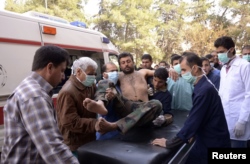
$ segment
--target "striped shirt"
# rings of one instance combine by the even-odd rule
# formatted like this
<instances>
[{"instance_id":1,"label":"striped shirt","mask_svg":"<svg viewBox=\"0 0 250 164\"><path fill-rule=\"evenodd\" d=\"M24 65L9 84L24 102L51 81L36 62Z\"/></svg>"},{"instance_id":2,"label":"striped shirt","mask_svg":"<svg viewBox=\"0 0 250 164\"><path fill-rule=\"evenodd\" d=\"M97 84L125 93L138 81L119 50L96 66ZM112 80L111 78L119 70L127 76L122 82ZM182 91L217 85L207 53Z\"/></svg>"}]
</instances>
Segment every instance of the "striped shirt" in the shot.
<instances>
[{"instance_id":1,"label":"striped shirt","mask_svg":"<svg viewBox=\"0 0 250 164\"><path fill-rule=\"evenodd\" d=\"M5 134L1 157L1 163L22 163L26 164L41 163L53 163L60 164L64 163L71 164L79 163L77 159L72 154L68 147L63 143L63 139L60 133L57 125L55 111L53 107L52 97L52 86L38 74L33 71L30 76L23 80L21 84L17 87L7 101L7 103L4 108L4 118Z\"/></svg>"}]
</instances>

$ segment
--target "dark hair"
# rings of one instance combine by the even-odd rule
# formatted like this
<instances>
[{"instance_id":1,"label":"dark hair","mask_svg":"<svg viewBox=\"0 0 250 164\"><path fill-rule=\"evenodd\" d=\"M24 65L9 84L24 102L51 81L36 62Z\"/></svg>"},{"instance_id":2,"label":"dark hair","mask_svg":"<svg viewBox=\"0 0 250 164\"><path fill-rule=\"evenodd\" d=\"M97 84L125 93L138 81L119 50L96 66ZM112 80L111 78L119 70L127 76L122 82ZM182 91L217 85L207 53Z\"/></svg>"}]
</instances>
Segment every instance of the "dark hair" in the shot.
<instances>
[{"instance_id":1,"label":"dark hair","mask_svg":"<svg viewBox=\"0 0 250 164\"><path fill-rule=\"evenodd\" d=\"M250 45L244 45L242 48L242 50L245 49L250 49Z\"/></svg>"},{"instance_id":2,"label":"dark hair","mask_svg":"<svg viewBox=\"0 0 250 164\"><path fill-rule=\"evenodd\" d=\"M160 61L159 64L162 63L163 63L167 66L168 65L166 61Z\"/></svg>"},{"instance_id":3,"label":"dark hair","mask_svg":"<svg viewBox=\"0 0 250 164\"><path fill-rule=\"evenodd\" d=\"M210 59L214 58L213 57L213 55L209 54L208 53L205 57L205 58Z\"/></svg>"},{"instance_id":4,"label":"dark hair","mask_svg":"<svg viewBox=\"0 0 250 164\"><path fill-rule=\"evenodd\" d=\"M107 62L107 63L103 65L101 69L101 73L102 73L106 72L107 66L108 65L116 65L112 62Z\"/></svg>"},{"instance_id":5,"label":"dark hair","mask_svg":"<svg viewBox=\"0 0 250 164\"><path fill-rule=\"evenodd\" d=\"M33 71L34 71L45 68L49 63L54 63L52 64L56 67L60 65L62 63L66 61L68 65L69 61L69 54L66 50L54 45L47 45L41 47L36 51L33 59L32 70Z\"/></svg>"},{"instance_id":6,"label":"dark hair","mask_svg":"<svg viewBox=\"0 0 250 164\"><path fill-rule=\"evenodd\" d=\"M168 73L169 72L165 69L167 68L157 68L154 73L154 77L156 77L162 80L165 80L166 81L169 76Z\"/></svg>"},{"instance_id":7,"label":"dark hair","mask_svg":"<svg viewBox=\"0 0 250 164\"><path fill-rule=\"evenodd\" d=\"M187 65L191 67L195 65L197 65L201 67L202 67L202 62L200 57L196 54L192 52L185 52L182 54L182 58L180 60L181 63L182 61L185 57L187 61Z\"/></svg>"},{"instance_id":8,"label":"dark hair","mask_svg":"<svg viewBox=\"0 0 250 164\"><path fill-rule=\"evenodd\" d=\"M178 56L180 55L177 54L173 54L169 57L171 58L177 55Z\"/></svg>"},{"instance_id":9,"label":"dark hair","mask_svg":"<svg viewBox=\"0 0 250 164\"><path fill-rule=\"evenodd\" d=\"M214 46L217 48L221 46L227 49L228 50L233 47L235 47L235 44L231 37L225 36L219 38L214 42ZM236 52L235 49L234 49L233 53L235 56Z\"/></svg>"},{"instance_id":10,"label":"dark hair","mask_svg":"<svg viewBox=\"0 0 250 164\"><path fill-rule=\"evenodd\" d=\"M202 62L205 61L206 61L210 62L208 58L204 57L202 57L200 58Z\"/></svg>"},{"instance_id":11,"label":"dark hair","mask_svg":"<svg viewBox=\"0 0 250 164\"><path fill-rule=\"evenodd\" d=\"M127 52L124 52L120 54L119 53L118 60L120 66L120 59L126 57L128 57L129 56L133 62L134 62L132 54L131 54Z\"/></svg>"},{"instance_id":12,"label":"dark hair","mask_svg":"<svg viewBox=\"0 0 250 164\"><path fill-rule=\"evenodd\" d=\"M149 54L144 54L143 56L142 54L141 60L145 59L149 59L152 63L152 56Z\"/></svg>"},{"instance_id":13,"label":"dark hair","mask_svg":"<svg viewBox=\"0 0 250 164\"><path fill-rule=\"evenodd\" d=\"M180 60L181 58L181 56L176 54L174 55L172 55L171 59L171 63L173 66L173 61L176 60Z\"/></svg>"}]
</instances>

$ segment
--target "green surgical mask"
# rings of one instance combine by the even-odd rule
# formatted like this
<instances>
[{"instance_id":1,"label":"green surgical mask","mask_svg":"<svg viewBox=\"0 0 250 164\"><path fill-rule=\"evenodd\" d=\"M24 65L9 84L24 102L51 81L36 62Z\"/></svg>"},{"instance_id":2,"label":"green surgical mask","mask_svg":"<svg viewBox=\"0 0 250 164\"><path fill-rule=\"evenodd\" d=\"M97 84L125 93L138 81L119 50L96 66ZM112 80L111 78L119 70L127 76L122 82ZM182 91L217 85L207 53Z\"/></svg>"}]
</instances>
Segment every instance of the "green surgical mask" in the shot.
<instances>
[{"instance_id":1,"label":"green surgical mask","mask_svg":"<svg viewBox=\"0 0 250 164\"><path fill-rule=\"evenodd\" d=\"M93 85L95 83L96 77L95 75L88 75L82 70L85 75L86 75L86 79L85 80L81 82L84 86L89 87Z\"/></svg>"},{"instance_id":2,"label":"green surgical mask","mask_svg":"<svg viewBox=\"0 0 250 164\"><path fill-rule=\"evenodd\" d=\"M176 72L180 75L181 73L181 69L180 64L178 64L173 67Z\"/></svg>"},{"instance_id":3,"label":"green surgical mask","mask_svg":"<svg viewBox=\"0 0 250 164\"><path fill-rule=\"evenodd\" d=\"M182 78L188 82L189 83L194 84L194 82L195 82L197 78L191 74L191 71L189 72L184 73L186 74L182 74Z\"/></svg>"},{"instance_id":4,"label":"green surgical mask","mask_svg":"<svg viewBox=\"0 0 250 164\"><path fill-rule=\"evenodd\" d=\"M182 74L182 78L188 82L189 83L194 84L197 79L197 77L192 75L192 73L190 72L192 72L193 68L193 66L191 70L191 71L184 73L186 74ZM201 75L202 77L204 73L205 74L203 70L203 74ZM200 67L198 67L202 69L201 70L203 69Z\"/></svg>"},{"instance_id":5,"label":"green surgical mask","mask_svg":"<svg viewBox=\"0 0 250 164\"><path fill-rule=\"evenodd\" d=\"M226 52L222 53L218 53L218 57L219 61L220 61L224 64L228 62L230 59L229 57L228 59L228 54L229 50Z\"/></svg>"},{"instance_id":6,"label":"green surgical mask","mask_svg":"<svg viewBox=\"0 0 250 164\"><path fill-rule=\"evenodd\" d=\"M96 77L95 75L86 75L86 80L82 82L83 85L89 87L93 85L95 83Z\"/></svg>"},{"instance_id":7,"label":"green surgical mask","mask_svg":"<svg viewBox=\"0 0 250 164\"><path fill-rule=\"evenodd\" d=\"M250 61L250 54L246 54L245 56L244 54L242 58L248 61L249 63Z\"/></svg>"}]
</instances>

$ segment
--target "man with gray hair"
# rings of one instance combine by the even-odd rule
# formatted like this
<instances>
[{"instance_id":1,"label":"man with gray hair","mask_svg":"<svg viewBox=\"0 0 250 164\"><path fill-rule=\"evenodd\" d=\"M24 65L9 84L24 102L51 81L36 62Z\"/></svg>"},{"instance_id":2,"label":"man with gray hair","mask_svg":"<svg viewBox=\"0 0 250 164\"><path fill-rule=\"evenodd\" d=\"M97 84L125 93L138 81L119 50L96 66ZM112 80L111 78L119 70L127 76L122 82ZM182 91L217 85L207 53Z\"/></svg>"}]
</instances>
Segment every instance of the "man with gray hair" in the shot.
<instances>
[{"instance_id":1,"label":"man with gray hair","mask_svg":"<svg viewBox=\"0 0 250 164\"><path fill-rule=\"evenodd\" d=\"M58 95L57 102L57 109L58 125L64 139L64 144L68 145L73 154L77 157L77 148L87 143L95 140L95 134L98 129L98 122L96 113L91 112L84 108L83 104L83 100L86 98L94 99L94 95L96 91L96 87L95 82L96 77L97 63L89 57L82 57L74 61L72 68L73 71L71 76L63 86Z\"/></svg>"}]
</instances>

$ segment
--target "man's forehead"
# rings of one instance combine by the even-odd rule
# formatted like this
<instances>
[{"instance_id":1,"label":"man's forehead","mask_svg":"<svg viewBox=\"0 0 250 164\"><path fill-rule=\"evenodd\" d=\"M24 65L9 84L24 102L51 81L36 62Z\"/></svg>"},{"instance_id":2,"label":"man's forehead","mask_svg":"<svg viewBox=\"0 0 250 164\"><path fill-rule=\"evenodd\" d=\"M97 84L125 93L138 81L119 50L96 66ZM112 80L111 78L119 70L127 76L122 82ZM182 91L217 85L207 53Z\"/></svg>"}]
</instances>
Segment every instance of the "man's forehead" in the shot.
<instances>
[{"instance_id":1,"label":"man's forehead","mask_svg":"<svg viewBox=\"0 0 250 164\"><path fill-rule=\"evenodd\" d=\"M164 82L166 82L166 80L160 78L155 76L153 76L153 79L157 81Z\"/></svg>"},{"instance_id":2,"label":"man's forehead","mask_svg":"<svg viewBox=\"0 0 250 164\"><path fill-rule=\"evenodd\" d=\"M209 64L209 61L205 60L202 62L202 65Z\"/></svg>"},{"instance_id":3,"label":"man's forehead","mask_svg":"<svg viewBox=\"0 0 250 164\"><path fill-rule=\"evenodd\" d=\"M182 68L183 67L184 68L185 66L185 68L190 66L187 65L187 61L185 57L184 57L180 64Z\"/></svg>"},{"instance_id":4,"label":"man's forehead","mask_svg":"<svg viewBox=\"0 0 250 164\"><path fill-rule=\"evenodd\" d=\"M107 70L113 69L117 69L117 66L114 64L107 64L106 66Z\"/></svg>"},{"instance_id":5,"label":"man's forehead","mask_svg":"<svg viewBox=\"0 0 250 164\"><path fill-rule=\"evenodd\" d=\"M179 60L173 60L173 63L179 63Z\"/></svg>"},{"instance_id":6,"label":"man's forehead","mask_svg":"<svg viewBox=\"0 0 250 164\"><path fill-rule=\"evenodd\" d=\"M125 56L127 57L123 57L119 60L122 61L132 60L130 56Z\"/></svg>"},{"instance_id":7,"label":"man's forehead","mask_svg":"<svg viewBox=\"0 0 250 164\"><path fill-rule=\"evenodd\" d=\"M250 49L243 49L242 52L243 54L250 53Z\"/></svg>"},{"instance_id":8,"label":"man's forehead","mask_svg":"<svg viewBox=\"0 0 250 164\"><path fill-rule=\"evenodd\" d=\"M212 56L217 55L217 52L215 50L211 52L211 54Z\"/></svg>"},{"instance_id":9,"label":"man's forehead","mask_svg":"<svg viewBox=\"0 0 250 164\"><path fill-rule=\"evenodd\" d=\"M148 59L142 59L142 62L152 62Z\"/></svg>"},{"instance_id":10,"label":"man's forehead","mask_svg":"<svg viewBox=\"0 0 250 164\"><path fill-rule=\"evenodd\" d=\"M216 49L217 53L223 52L228 50L228 49L222 46L220 46Z\"/></svg>"}]
</instances>

